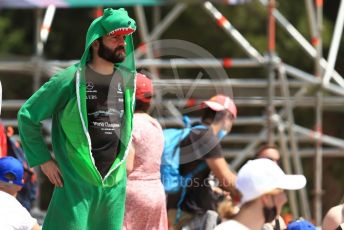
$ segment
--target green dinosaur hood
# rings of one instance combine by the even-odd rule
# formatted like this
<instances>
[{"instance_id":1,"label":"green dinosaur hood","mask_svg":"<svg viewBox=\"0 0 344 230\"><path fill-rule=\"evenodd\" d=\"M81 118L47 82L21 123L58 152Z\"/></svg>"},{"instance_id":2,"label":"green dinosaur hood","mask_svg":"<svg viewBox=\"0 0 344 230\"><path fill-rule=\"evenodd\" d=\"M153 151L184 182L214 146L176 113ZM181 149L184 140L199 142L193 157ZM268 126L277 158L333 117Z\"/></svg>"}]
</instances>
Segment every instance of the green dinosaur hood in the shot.
<instances>
[{"instance_id":1,"label":"green dinosaur hood","mask_svg":"<svg viewBox=\"0 0 344 230\"><path fill-rule=\"evenodd\" d=\"M88 30L86 40L85 51L80 61L76 75L77 96L75 101L71 100L66 106L64 114L61 118L61 122L66 135L69 140L73 140L68 147L69 159L76 170L84 179L92 184L97 185L101 184L106 187L111 187L118 183L125 178L125 166L124 162L128 153L128 148L131 138L132 130L133 104L135 88L135 75L136 71L134 57L134 49L131 35L136 29L136 24L134 20L129 17L127 12L123 9L114 10L112 9L105 9L103 15L93 21ZM84 72L85 67L90 58L90 49L93 42L97 39L106 35L110 35L115 34L126 35L125 43L126 57L123 62L114 64L114 68L119 71L123 78L124 82L124 122L121 131L121 138L120 151L106 176L102 179L96 168L91 152L91 142L88 130L86 98L86 88ZM73 119L74 128L69 122L73 114L78 114L81 119ZM83 130L85 135L79 135L72 130Z\"/></svg>"},{"instance_id":2,"label":"green dinosaur hood","mask_svg":"<svg viewBox=\"0 0 344 230\"><path fill-rule=\"evenodd\" d=\"M83 54L79 64L81 68L86 65L90 58L90 48L92 43L97 39L103 36L108 35L114 34L114 33L126 35L126 51L127 57L124 62L117 64L118 66L122 66L127 69L131 70L135 68L134 58L132 57L134 49L133 46L132 34L136 29L136 23L133 19L129 17L127 11L122 8L116 10L108 8L104 10L103 16L99 17L93 21L88 30L86 38L85 50Z\"/></svg>"}]
</instances>

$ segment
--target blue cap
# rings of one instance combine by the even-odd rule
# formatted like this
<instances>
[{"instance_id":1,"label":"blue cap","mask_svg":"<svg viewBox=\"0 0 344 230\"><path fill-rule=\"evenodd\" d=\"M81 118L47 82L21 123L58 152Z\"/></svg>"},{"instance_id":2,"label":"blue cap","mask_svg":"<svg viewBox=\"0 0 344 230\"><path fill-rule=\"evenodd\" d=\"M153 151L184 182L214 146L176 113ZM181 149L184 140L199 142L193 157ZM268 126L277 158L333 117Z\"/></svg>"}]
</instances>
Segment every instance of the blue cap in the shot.
<instances>
[{"instance_id":1,"label":"blue cap","mask_svg":"<svg viewBox=\"0 0 344 230\"><path fill-rule=\"evenodd\" d=\"M0 158L0 181L2 181L6 183L15 184L21 186L23 186L23 179L24 169L22 163L17 159L13 157L9 156L7 157ZM7 174L12 174L13 178L8 178Z\"/></svg>"},{"instance_id":2,"label":"blue cap","mask_svg":"<svg viewBox=\"0 0 344 230\"><path fill-rule=\"evenodd\" d=\"M296 220L298 221L294 221L288 224L287 229L288 230L316 230L315 226L308 221L306 220Z\"/></svg>"}]
</instances>

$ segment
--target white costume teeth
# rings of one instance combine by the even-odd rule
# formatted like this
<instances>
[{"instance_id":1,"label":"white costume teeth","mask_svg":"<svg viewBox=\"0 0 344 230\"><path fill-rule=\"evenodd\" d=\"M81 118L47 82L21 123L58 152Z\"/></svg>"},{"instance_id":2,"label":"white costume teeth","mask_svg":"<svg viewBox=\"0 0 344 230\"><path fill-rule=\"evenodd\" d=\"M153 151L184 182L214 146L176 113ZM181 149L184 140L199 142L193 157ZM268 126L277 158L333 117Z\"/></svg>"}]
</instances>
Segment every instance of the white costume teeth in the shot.
<instances>
[{"instance_id":1,"label":"white costume teeth","mask_svg":"<svg viewBox=\"0 0 344 230\"><path fill-rule=\"evenodd\" d=\"M132 34L135 30L131 28L119 28L115 30L114 30L107 34L111 36L116 34L116 33L120 32L121 35L123 32L128 35Z\"/></svg>"}]
</instances>

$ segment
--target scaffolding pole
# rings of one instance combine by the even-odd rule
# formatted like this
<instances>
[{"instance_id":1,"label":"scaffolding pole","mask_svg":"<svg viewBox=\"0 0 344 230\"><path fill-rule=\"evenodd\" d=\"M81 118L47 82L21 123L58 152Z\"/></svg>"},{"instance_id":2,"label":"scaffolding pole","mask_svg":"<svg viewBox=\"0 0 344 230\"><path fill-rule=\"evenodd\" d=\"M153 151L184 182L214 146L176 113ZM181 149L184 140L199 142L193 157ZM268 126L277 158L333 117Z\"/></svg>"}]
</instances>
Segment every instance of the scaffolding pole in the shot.
<instances>
[{"instance_id":1,"label":"scaffolding pole","mask_svg":"<svg viewBox=\"0 0 344 230\"><path fill-rule=\"evenodd\" d=\"M301 70L286 64L284 64L286 71L289 75L304 81L309 83L313 83L313 85L317 85L318 87L320 86L322 82L320 79L314 77L316 76L305 72ZM339 95L344 96L344 92L343 88L333 84L329 83L328 85L324 85L323 88L324 89L325 89L329 92Z\"/></svg>"},{"instance_id":2,"label":"scaffolding pole","mask_svg":"<svg viewBox=\"0 0 344 230\"><path fill-rule=\"evenodd\" d=\"M35 92L39 88L41 84L42 72L43 60L44 44L47 40L49 35L51 23L52 23L55 13L56 8L52 5L49 5L43 19L43 10L41 9L36 9L35 26L35 65L34 69L33 86L33 92Z\"/></svg>"},{"instance_id":3,"label":"scaffolding pole","mask_svg":"<svg viewBox=\"0 0 344 230\"><path fill-rule=\"evenodd\" d=\"M317 31L316 18L315 11L314 7L313 0L305 0L305 3L307 12L308 20L310 28L312 39L312 45L313 44L316 38Z\"/></svg>"},{"instance_id":4,"label":"scaffolding pole","mask_svg":"<svg viewBox=\"0 0 344 230\"><path fill-rule=\"evenodd\" d=\"M313 140L318 140L320 139L322 143L336 147L340 148L343 152L344 148L344 140L338 138L323 134L320 134L304 127L299 126L294 124L293 127L293 131L299 133L308 137Z\"/></svg>"},{"instance_id":5,"label":"scaffolding pole","mask_svg":"<svg viewBox=\"0 0 344 230\"><path fill-rule=\"evenodd\" d=\"M284 171L288 174L292 174L292 171L290 163L290 154L288 150L286 137L285 132L285 127L283 123L282 122L278 122L277 127L279 139L280 147L282 158L282 164ZM289 199L288 199L290 206L292 214L294 217L298 217L299 215L297 203L296 195L295 191L291 190L287 190L288 194Z\"/></svg>"},{"instance_id":6,"label":"scaffolding pole","mask_svg":"<svg viewBox=\"0 0 344 230\"><path fill-rule=\"evenodd\" d=\"M152 59L150 58L140 59L136 61L136 66L140 68L156 67L159 68L171 68L171 63L173 63L175 67L182 68L238 68L247 67L251 68L260 67L265 63L260 63L253 59L247 58L235 58L227 57L225 58L187 58L189 59L182 58L160 59ZM34 69L35 62L32 62L32 60L20 61L6 61L0 61L0 71L17 72L21 72L32 73ZM43 60L43 65L44 71L48 73L57 71L67 67L74 64L78 62L78 60L69 60L65 61L53 60ZM49 73L48 76L52 76Z\"/></svg>"},{"instance_id":7,"label":"scaffolding pole","mask_svg":"<svg viewBox=\"0 0 344 230\"><path fill-rule=\"evenodd\" d=\"M297 138L296 139L292 128L295 122L293 112L293 105L290 99L289 84L287 79L284 66L281 64L278 69L279 76L281 84L281 90L282 94L285 98L285 110L287 114L287 124L289 141L291 148L293 163L295 170L297 174L303 174L302 162L299 154L299 150ZM305 187L299 190L301 205L302 216L307 219L310 219L311 216L307 193Z\"/></svg>"},{"instance_id":8,"label":"scaffolding pole","mask_svg":"<svg viewBox=\"0 0 344 230\"><path fill-rule=\"evenodd\" d=\"M274 105L273 102L275 94L275 60L274 62L275 56L275 20L272 14L276 4L275 0L269 0L268 9L268 24L267 28L268 32L267 36L268 38L268 47L267 45L268 53L268 67L267 65L268 73L268 97L266 110L267 112L267 142L269 145L273 145L274 141L274 124L273 117L275 113Z\"/></svg>"},{"instance_id":9,"label":"scaffolding pole","mask_svg":"<svg viewBox=\"0 0 344 230\"><path fill-rule=\"evenodd\" d=\"M324 157L331 158L339 158L344 159L343 149L331 148L324 148L323 153L324 153ZM237 157L242 153L242 149L230 148L224 148L224 157L226 158L230 158L232 159ZM314 157L314 147L310 148L309 148L306 147L299 150L300 156L306 160L309 160ZM228 136L231 137L231 134Z\"/></svg>"},{"instance_id":10,"label":"scaffolding pole","mask_svg":"<svg viewBox=\"0 0 344 230\"><path fill-rule=\"evenodd\" d=\"M161 7L159 6L154 6L153 9L153 13L152 17L153 25L154 28L158 26L160 21L161 21Z\"/></svg>"},{"instance_id":11,"label":"scaffolding pole","mask_svg":"<svg viewBox=\"0 0 344 230\"><path fill-rule=\"evenodd\" d=\"M268 84L267 80L263 79L255 79L249 78L241 79L231 78L224 80L217 80L203 79L198 81L197 86L201 88L207 88L225 86L229 86L233 88L237 87L248 88L266 88ZM194 83L194 79L166 79L162 80L160 79L153 81L154 86L159 87L169 88L173 89L179 86L183 87L187 89L191 87ZM288 84L292 87L301 87L306 84L302 81L297 80L293 80ZM279 88L283 86L281 86L281 81L276 81L275 88ZM257 97L255 98L250 98L255 101L256 99L260 100L265 97ZM243 100L244 98L237 97L238 100ZM341 101L344 105L344 102L341 97ZM328 97L329 99L331 98L335 99L335 97ZM283 100L283 98L279 98L279 100Z\"/></svg>"},{"instance_id":12,"label":"scaffolding pole","mask_svg":"<svg viewBox=\"0 0 344 230\"><path fill-rule=\"evenodd\" d=\"M323 171L322 152L322 143L321 138L315 140L315 149L316 147L314 171L315 172L314 197L314 214L316 225L320 225L322 218L322 175ZM323 12L323 0L316 0L317 29L317 41L315 45L317 52L315 63L315 75L322 83L322 69L320 63L322 56L322 35L323 15L322 10ZM322 117L322 109L323 105L322 98L322 84L321 84L316 94L317 102L315 110L315 131L317 135L321 135L322 131L323 122Z\"/></svg>"},{"instance_id":13,"label":"scaffolding pole","mask_svg":"<svg viewBox=\"0 0 344 230\"><path fill-rule=\"evenodd\" d=\"M235 100L236 106L253 107L258 107L260 108L266 106L266 97L258 97L256 98L239 98ZM24 104L25 100L2 100L2 110L17 110ZM295 97L291 97L290 100L295 100L294 107L314 107L316 102L314 98L304 98L300 100ZM324 98L323 103L328 107L333 108L344 107L344 102L342 98L336 98L330 97L328 98ZM181 108L188 104L189 101L186 99L180 100L182 99L166 99L170 102L176 107ZM164 83L164 85L158 83L153 86L162 90L168 89L171 93L176 87L176 85L168 85L168 83ZM280 98L274 99L274 106L283 106L285 102L285 98ZM197 100L192 98L193 103L200 104L202 100L201 99ZM208 86L204 87L200 86L199 88L200 90L205 89L209 89ZM219 84L218 85L223 87L228 84ZM156 102L153 101L152 103L155 107ZM182 86L187 89L188 89L188 86ZM258 122L263 123L263 119ZM344 109L341 110L344 111Z\"/></svg>"},{"instance_id":14,"label":"scaffolding pole","mask_svg":"<svg viewBox=\"0 0 344 230\"><path fill-rule=\"evenodd\" d=\"M144 59L138 60L137 65L140 67L145 67L154 66L162 68L171 68L171 62L175 67L182 68L223 68L246 67L257 67L262 66L262 63L257 62L255 59L233 58L227 57L229 58L223 58L219 59L215 58L211 59L207 58L187 58L189 59L181 58L172 58L167 60L161 59Z\"/></svg>"},{"instance_id":15,"label":"scaffolding pole","mask_svg":"<svg viewBox=\"0 0 344 230\"><path fill-rule=\"evenodd\" d=\"M42 58L43 54L44 44L41 38L41 28L43 20L42 21L42 16L43 12L42 9L38 9L34 12L36 12L35 23L35 64L33 82L33 87L32 89L34 93L40 86L40 82L42 74L41 68L42 64Z\"/></svg>"},{"instance_id":16,"label":"scaffolding pole","mask_svg":"<svg viewBox=\"0 0 344 230\"><path fill-rule=\"evenodd\" d=\"M246 53L252 58L256 59L259 63L263 63L264 62L264 58L240 33L237 29L235 29L233 25L229 22L227 18L220 13L214 6L211 2L207 1L203 4L205 10L215 19L218 24L226 33L232 37L237 44L241 46Z\"/></svg>"},{"instance_id":17,"label":"scaffolding pole","mask_svg":"<svg viewBox=\"0 0 344 230\"><path fill-rule=\"evenodd\" d=\"M332 73L333 73L336 60L338 52L340 42L342 37L342 33L344 24L344 1L342 0L340 4L340 8L339 9L337 18L331 44L330 49L328 56L328 63L323 79L323 84L328 84L330 80Z\"/></svg>"}]
</instances>

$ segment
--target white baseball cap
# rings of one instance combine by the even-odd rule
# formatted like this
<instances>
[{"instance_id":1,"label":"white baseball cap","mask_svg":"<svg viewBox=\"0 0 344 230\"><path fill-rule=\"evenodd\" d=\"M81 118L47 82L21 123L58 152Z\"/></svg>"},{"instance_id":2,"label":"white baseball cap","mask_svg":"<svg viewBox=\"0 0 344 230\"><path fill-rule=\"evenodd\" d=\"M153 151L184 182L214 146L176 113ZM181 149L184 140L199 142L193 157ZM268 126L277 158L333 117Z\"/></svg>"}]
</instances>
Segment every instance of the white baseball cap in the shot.
<instances>
[{"instance_id":1,"label":"white baseball cap","mask_svg":"<svg viewBox=\"0 0 344 230\"><path fill-rule=\"evenodd\" d=\"M257 159L248 161L239 171L237 176L236 187L242 193L241 204L242 204L255 199L276 189L294 190L303 188L306 184L306 178L302 175L286 175L278 165L274 162L268 159Z\"/></svg>"}]
</instances>

